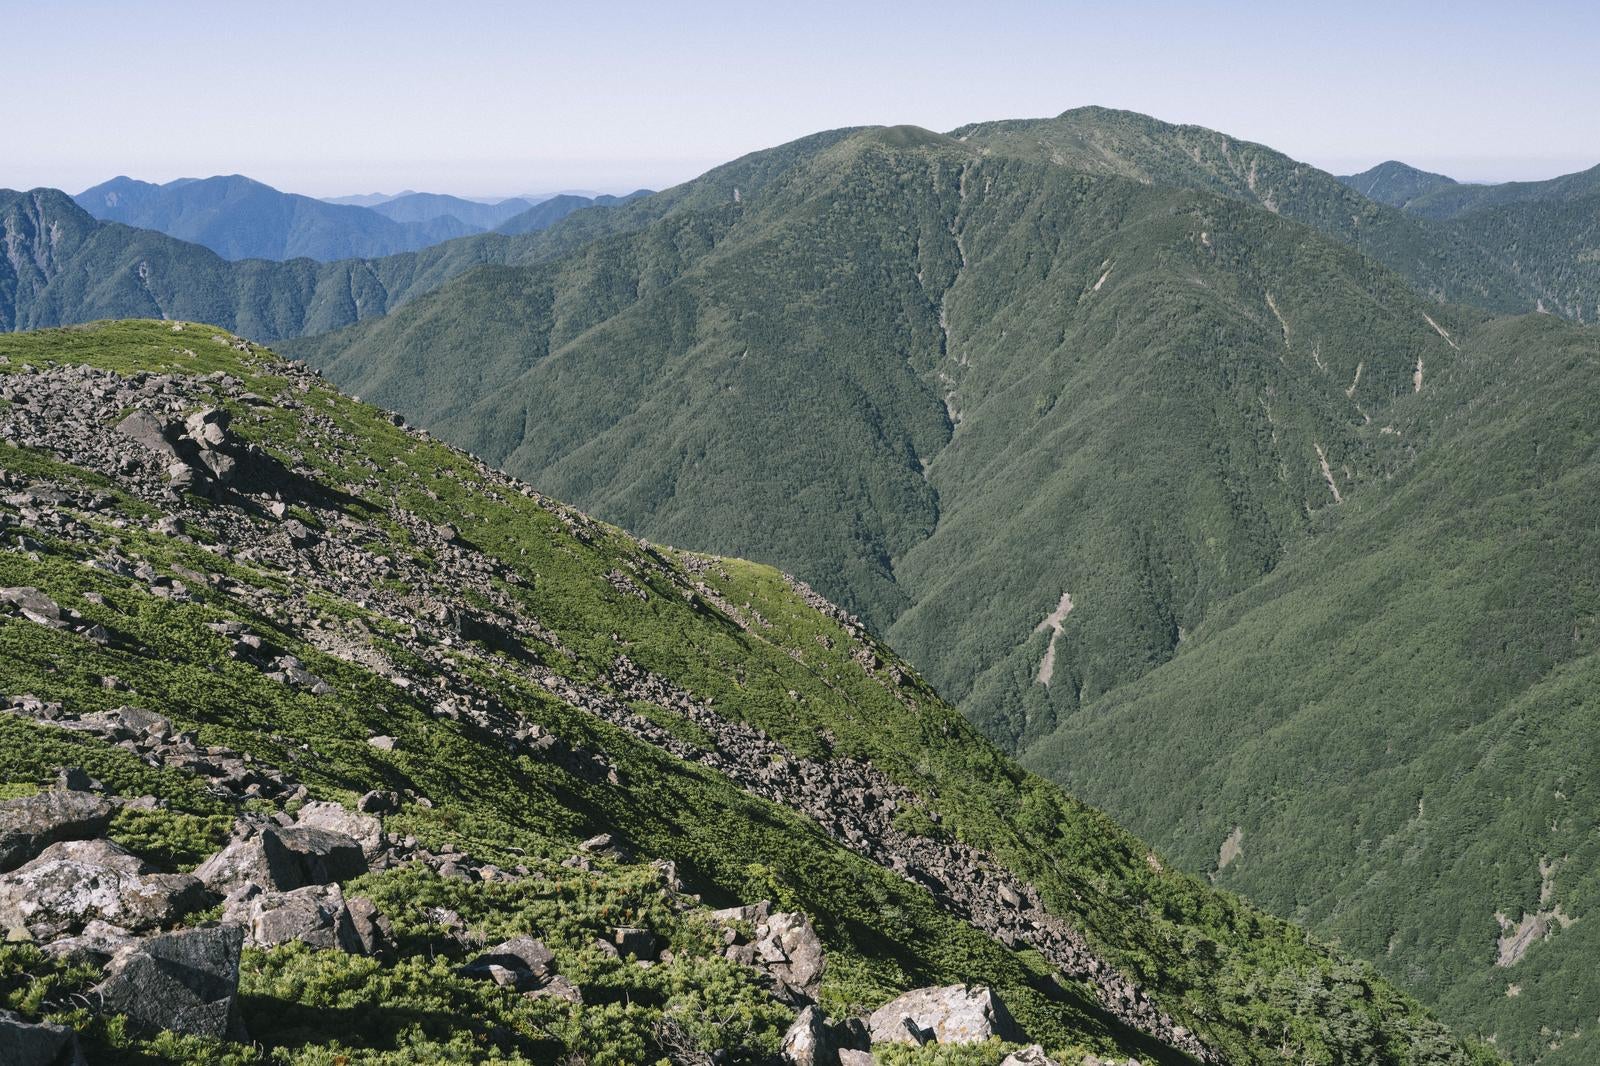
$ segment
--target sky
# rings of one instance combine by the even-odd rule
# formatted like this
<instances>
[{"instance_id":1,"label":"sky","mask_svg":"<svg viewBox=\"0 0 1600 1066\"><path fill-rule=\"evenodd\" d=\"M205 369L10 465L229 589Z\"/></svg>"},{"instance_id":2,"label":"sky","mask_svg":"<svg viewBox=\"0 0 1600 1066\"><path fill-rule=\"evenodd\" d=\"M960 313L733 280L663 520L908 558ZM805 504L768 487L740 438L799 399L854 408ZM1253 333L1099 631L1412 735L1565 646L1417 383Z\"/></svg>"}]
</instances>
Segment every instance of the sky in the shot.
<instances>
[{"instance_id":1,"label":"sky","mask_svg":"<svg viewBox=\"0 0 1600 1066\"><path fill-rule=\"evenodd\" d=\"M943 131L971 121L1044 116L1094 103L1223 130L1341 174L1394 158L1465 180L1539 179L1600 164L1600 3L1553 0L1533 10L1506 3L1325 3L1009 2L830 3L525 3L334 0L48 2L0 0L7 107L0 187L56 186L73 193L120 173L151 181L241 172L286 190L324 196L411 188L475 196L668 186L745 153L836 126L909 123Z\"/></svg>"}]
</instances>

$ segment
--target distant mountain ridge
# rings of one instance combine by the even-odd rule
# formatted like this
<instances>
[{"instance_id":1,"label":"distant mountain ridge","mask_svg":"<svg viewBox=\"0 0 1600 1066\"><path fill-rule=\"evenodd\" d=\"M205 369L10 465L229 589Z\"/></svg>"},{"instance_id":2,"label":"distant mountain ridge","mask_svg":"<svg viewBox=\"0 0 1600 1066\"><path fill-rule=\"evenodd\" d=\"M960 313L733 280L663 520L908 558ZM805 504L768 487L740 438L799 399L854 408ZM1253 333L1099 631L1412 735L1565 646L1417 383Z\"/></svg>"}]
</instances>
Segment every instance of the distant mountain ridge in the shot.
<instances>
[{"instance_id":1,"label":"distant mountain ridge","mask_svg":"<svg viewBox=\"0 0 1600 1066\"><path fill-rule=\"evenodd\" d=\"M303 257L320 261L386 255L414 250L474 232L471 226L448 218L400 223L366 208L334 204L278 190L238 174L200 179L188 179L157 185L121 176L79 193L74 199L96 218L154 230L205 246L225 258L286 260Z\"/></svg>"},{"instance_id":2,"label":"distant mountain ridge","mask_svg":"<svg viewBox=\"0 0 1600 1066\"><path fill-rule=\"evenodd\" d=\"M1403 209L1411 202L1432 191L1459 184L1456 180L1447 176L1424 171L1391 159L1359 174L1339 176L1338 181L1369 199Z\"/></svg>"},{"instance_id":3,"label":"distant mountain ridge","mask_svg":"<svg viewBox=\"0 0 1600 1066\"><path fill-rule=\"evenodd\" d=\"M541 202L513 197L493 205L429 192L345 198L374 201L369 205L338 204L280 191L242 175L197 179L181 179L160 185L119 177L78 194L74 200L96 218L155 231L206 247L229 260L261 259L284 261L303 257L323 262L376 258L417 251L457 238L506 227L503 232L519 234L540 230L585 207L617 204L648 193L642 190L626 197L561 195Z\"/></svg>"},{"instance_id":4,"label":"distant mountain ridge","mask_svg":"<svg viewBox=\"0 0 1600 1066\"><path fill-rule=\"evenodd\" d=\"M413 192L395 197L369 206L371 210L398 222L421 222L443 217L450 217L481 230L489 230L534 206L531 200L513 197L494 203L481 202L443 194Z\"/></svg>"}]
</instances>

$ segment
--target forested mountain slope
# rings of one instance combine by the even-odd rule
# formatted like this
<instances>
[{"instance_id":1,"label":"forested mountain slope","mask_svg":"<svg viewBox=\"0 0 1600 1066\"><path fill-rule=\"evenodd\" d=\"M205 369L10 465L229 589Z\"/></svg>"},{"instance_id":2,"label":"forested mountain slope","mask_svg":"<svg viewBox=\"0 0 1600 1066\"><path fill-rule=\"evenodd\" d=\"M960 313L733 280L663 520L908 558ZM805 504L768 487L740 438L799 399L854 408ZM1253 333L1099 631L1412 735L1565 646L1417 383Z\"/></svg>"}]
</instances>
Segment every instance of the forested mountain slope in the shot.
<instances>
[{"instance_id":1,"label":"forested mountain slope","mask_svg":"<svg viewBox=\"0 0 1600 1066\"><path fill-rule=\"evenodd\" d=\"M1419 394L1397 401L1389 415L1407 457L1318 517L1316 532L1255 587L1223 604L1187 638L1171 661L1071 717L1026 756L1027 764L1128 819L1187 866L1325 932L1379 964L1520 1062L1594 1062L1597 934L1593 908L1600 882L1600 839L1595 833L1600 761L1600 590L1595 583L1600 475L1600 335L1540 315L1477 326Z\"/></svg>"},{"instance_id":2,"label":"forested mountain slope","mask_svg":"<svg viewBox=\"0 0 1600 1066\"><path fill-rule=\"evenodd\" d=\"M1462 184L1434 190L1413 200L1405 206L1408 214L1431 219L1452 219L1487 209L1515 204L1546 203L1561 203L1592 198L1600 192L1600 165L1586 170L1541 181L1525 181L1490 184Z\"/></svg>"},{"instance_id":3,"label":"forested mountain slope","mask_svg":"<svg viewBox=\"0 0 1600 1066\"><path fill-rule=\"evenodd\" d=\"M1519 387L1499 370L1512 354L1531 372L1529 389L1566 389L1552 417L1575 419L1593 379L1567 352L1593 342L1587 332L1532 318L1510 326L1421 298L1395 274L1291 220L1228 197L1081 173L1058 160L1014 158L994 145L902 128L858 133L807 156L758 195L690 208L531 269L482 270L361 329L295 344L352 389L409 412L444 435L652 536L779 562L860 611L988 733L1097 795L1203 870L1213 870L1238 820L1220 796L1253 797L1294 813L1263 827L1262 898L1344 937L1353 918L1332 901L1364 884L1408 916L1380 946L1367 929L1361 948L1424 988L1464 1026L1478 1023L1525 1060L1580 1031L1596 1000L1557 941L1515 964L1572 990L1562 1003L1520 996L1496 966L1497 907L1515 929L1541 853L1483 873L1476 841L1509 833L1472 789L1446 790L1433 813L1452 827L1412 849L1379 848L1359 815L1328 801L1309 745L1257 744L1254 719L1231 731L1227 714L1289 714L1270 698L1321 674L1288 654L1227 684L1186 674L1190 643L1265 593L1287 561L1315 559L1344 514L1394 500L1383 533L1352 521L1348 553L1404 552L1432 537L1429 514L1391 494L1427 469L1445 486L1458 462L1490 469L1517 453L1468 450L1521 433L1490 400L1513 401ZM1379 775L1349 786L1358 810L1413 810L1417 782L1469 773L1473 749L1442 740L1517 695L1557 659L1525 657L1510 689L1484 684L1493 624L1478 643L1447 639L1462 622L1439 601L1442 616L1401 643L1439 669L1396 701L1387 675L1405 668L1371 641L1371 687L1357 691L1327 679L1327 709L1304 736L1337 736L1363 754L1408 737L1417 744L1415 776ZM1587 548L1574 527L1512 571L1532 589L1559 589ZM1331 642L1353 624L1390 624L1377 588L1333 600L1348 617L1317 632ZM1513 515L1438 548L1439 565L1498 550ZM1392 565L1383 588L1402 598L1453 589L1451 575ZM1148 764L1193 729L1206 731L1195 759L1152 774ZM1580 684L1547 720L1559 734L1595 712ZM1419 848L1458 887L1405 890ZM1542 646L1551 633L1511 613L1501 647ZM1548 504L1581 523L1585 488L1567 481ZM1487 482L1466 479L1450 505L1475 514ZM1305 606L1246 631L1259 641L1307 616ZM1328 204L1353 195L1319 172L1278 178L1330 186ZM1315 904L1288 893L1293 884L1328 887ZM1223 872L1254 893L1246 864ZM1516 782L1518 796L1549 782L1533 774Z\"/></svg>"},{"instance_id":4,"label":"forested mountain slope","mask_svg":"<svg viewBox=\"0 0 1600 1066\"><path fill-rule=\"evenodd\" d=\"M328 331L377 317L476 266L488 263L533 263L576 248L600 236L637 229L670 212L723 201L758 190L800 158L848 133L836 130L742 158L708 172L693 183L617 205L577 209L550 226L515 235L481 234L394 256L323 263L306 260L228 262L207 249L154 232L95 220L63 192L51 189L0 192L0 331L15 331L115 317L140 316L211 321L263 341Z\"/></svg>"},{"instance_id":5,"label":"forested mountain slope","mask_svg":"<svg viewBox=\"0 0 1600 1066\"><path fill-rule=\"evenodd\" d=\"M1357 249L1406 277L1419 290L1439 300L1466 303L1501 312L1531 311L1544 292L1498 249L1490 248L1457 231L1408 214L1355 192L1334 176L1267 147L1198 126L1174 125L1131 112L1089 106L1066 112L1056 118L982 123L956 129L952 134L991 152L1034 158L1076 170L1118 175L1157 185L1201 189L1247 202L1312 226L1333 239Z\"/></svg>"},{"instance_id":6,"label":"forested mountain slope","mask_svg":"<svg viewBox=\"0 0 1600 1066\"><path fill-rule=\"evenodd\" d=\"M1165 865L1139 841L1004 758L885 647L813 593L764 566L661 548L600 523L337 394L309 372L206 326L127 322L0 338L0 694L0 796L8 797L0 902L13 942L0 949L0 1002L27 1020L49 1017L79 1029L95 1061L376 1061L496 1056L503 1061L695 1061L717 1049L733 1062L771 1055L799 1006L812 999L840 1019L922 984L976 981L996 990L1025 1034L1074 1066L1090 1052L1165 1062L1485 1063L1401 994L1300 931ZM265 920L284 893L206 894L185 872L221 846L239 863L259 839L325 848L345 872L297 891L365 916L361 941L330 943ZM127 987L142 953L200 941L237 954L234 973L172 995L211 997L177 1035L140 1028L172 1008ZM63 858L121 864L92 899L59 884L12 912L13 889ZM15 832L15 814L72 798L115 817L54 827L68 839L29 859L43 842ZM163 914L116 911L127 878L173 893ZM128 933L97 925L66 946L87 915L76 906L146 923ZM783 914L712 915L707 908L764 899ZM994 1041L962 1060L992 1066L1013 1046ZM149 973L174 974L204 962L184 955ZM236 867L207 861L207 888ZM748 947L752 930L789 948ZM25 799L60 775L55 798ZM249 1031L257 1044L218 1044Z\"/></svg>"},{"instance_id":7,"label":"forested mountain slope","mask_svg":"<svg viewBox=\"0 0 1600 1066\"><path fill-rule=\"evenodd\" d=\"M1386 441L1360 432L1397 394L1414 390L1418 364L1448 362L1456 314L1422 303L1396 277L1294 224L1219 198L986 156L934 134L873 130L839 143L760 196L670 218L535 269L479 271L366 329L297 344L349 389L405 411L458 442L652 536L780 562L863 613L990 733L1011 744L1049 731L1057 717L1165 660L1213 602L1267 573L1322 509L1367 477ZM1039 626L1067 593L1078 606L1060 636Z\"/></svg>"}]
</instances>

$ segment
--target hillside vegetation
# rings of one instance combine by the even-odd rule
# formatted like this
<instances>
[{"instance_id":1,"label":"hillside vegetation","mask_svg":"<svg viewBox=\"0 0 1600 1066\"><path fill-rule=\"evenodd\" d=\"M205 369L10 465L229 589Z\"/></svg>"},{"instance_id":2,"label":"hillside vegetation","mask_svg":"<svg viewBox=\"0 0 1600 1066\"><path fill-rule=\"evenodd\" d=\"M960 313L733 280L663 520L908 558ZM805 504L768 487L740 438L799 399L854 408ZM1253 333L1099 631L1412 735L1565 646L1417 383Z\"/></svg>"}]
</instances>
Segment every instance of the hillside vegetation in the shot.
<instances>
[{"instance_id":1,"label":"hillside vegetation","mask_svg":"<svg viewBox=\"0 0 1600 1066\"><path fill-rule=\"evenodd\" d=\"M348 803L372 788L393 794L375 805L403 861L345 885L390 915L395 949L375 958L295 944L244 950L241 1019L261 1043L228 1047L197 1037L143 1036L84 1005L92 969L52 962L28 944L0 948L0 995L8 1008L79 1027L96 1061L409 1061L438 1057L625 1062L723 1049L737 1062L772 1053L794 1010L713 940L705 907L769 899L814 925L828 955L816 996L836 1016L873 1007L916 984L977 980L999 991L1030 1036L1065 1058L1093 1052L1188 1062L1172 1042L1225 1062L1470 1063L1493 1057L1457 1042L1406 997L1297 929L1164 864L1138 840L1005 758L863 628L769 567L660 548L582 515L337 393L303 369L203 325L114 323L0 339L0 465L6 480L0 584L23 609L0 618L1 789L25 796L68 767L83 767L111 795L155 797L120 814L112 836L147 859L184 870L225 841L232 818L305 815L308 800ZM456 968L479 945L520 932L549 940L560 972L582 984L582 999L530 998ZM159 751L197 743L211 758L144 762L93 726L129 703L171 720ZM594 945L615 931L672 945L650 969ZM245 794L217 776L243 754L256 783ZM590 842L602 854L572 859L577 842L602 831L627 845ZM993 1042L969 1061L993 1064L1007 1048ZM151 435L165 421L189 427L187 437Z\"/></svg>"}]
</instances>

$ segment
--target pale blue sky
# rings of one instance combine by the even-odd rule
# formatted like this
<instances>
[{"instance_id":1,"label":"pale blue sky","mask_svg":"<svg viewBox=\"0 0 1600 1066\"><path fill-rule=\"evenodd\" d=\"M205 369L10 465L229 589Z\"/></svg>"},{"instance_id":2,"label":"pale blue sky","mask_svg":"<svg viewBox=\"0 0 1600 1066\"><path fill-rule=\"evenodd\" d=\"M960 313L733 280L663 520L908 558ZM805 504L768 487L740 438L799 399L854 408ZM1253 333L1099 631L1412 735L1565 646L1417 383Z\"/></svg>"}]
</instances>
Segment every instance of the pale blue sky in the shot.
<instances>
[{"instance_id":1,"label":"pale blue sky","mask_svg":"<svg viewBox=\"0 0 1600 1066\"><path fill-rule=\"evenodd\" d=\"M56 185L74 191L121 172L150 180L240 171L283 188L321 196L409 187L481 196L569 188L665 187L743 153L829 127L905 122L943 130L974 120L1051 115L1084 103L1121 107L1223 130L1341 173L1391 158L1475 180L1547 177L1600 163L1600 3L1371 3L945 2L763 4L682 2L587 4L325 0L51 2L0 0L7 109L0 186Z\"/></svg>"}]
</instances>

